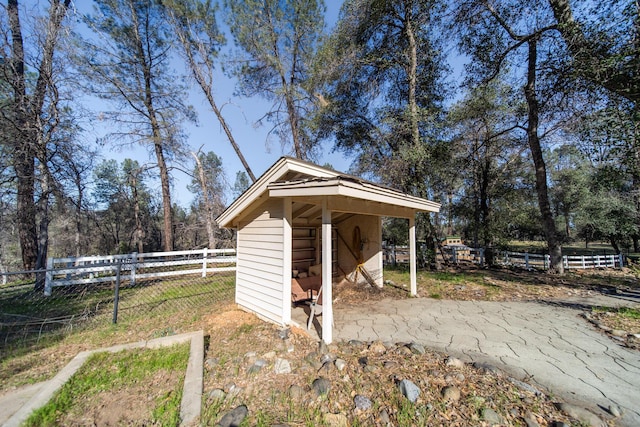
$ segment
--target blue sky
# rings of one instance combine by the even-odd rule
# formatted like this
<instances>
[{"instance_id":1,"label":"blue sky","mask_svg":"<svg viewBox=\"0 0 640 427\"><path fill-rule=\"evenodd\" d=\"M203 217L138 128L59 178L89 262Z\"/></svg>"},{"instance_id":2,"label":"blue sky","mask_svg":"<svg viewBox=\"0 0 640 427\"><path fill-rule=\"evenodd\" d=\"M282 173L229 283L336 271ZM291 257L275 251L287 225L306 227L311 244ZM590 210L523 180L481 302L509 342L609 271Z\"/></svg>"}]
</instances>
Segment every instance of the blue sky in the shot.
<instances>
[{"instance_id":1,"label":"blue sky","mask_svg":"<svg viewBox=\"0 0 640 427\"><path fill-rule=\"evenodd\" d=\"M258 127L256 123L270 108L270 103L259 97L247 98L234 96L236 81L225 76L222 72L218 72L219 80L214 94L216 101L229 125L233 134L253 172L258 177L280 157L291 153L283 150L278 137L268 135L269 123ZM228 184L232 186L235 181L236 173L244 169L201 91L194 82L188 99L198 113L198 125L186 123L184 127L188 143L193 151L200 149L204 152L212 151L222 158ZM125 158L132 158L142 164L155 162L154 157L146 147L132 147L123 149L107 145L100 152L105 159L114 158L120 162ZM187 208L193 197L186 186L192 178L175 168L172 172L173 183L172 200ZM338 171L347 171L351 161L338 153L332 153L332 146L328 143L323 149L323 156L317 160L319 164L329 163ZM108 133L108 125L94 121L88 128L85 137L89 140L94 140ZM328 29L335 24L342 0L330 0L326 2ZM102 109L109 110L111 106L102 105L100 100L90 100L87 106L97 114ZM92 11L92 2L75 2L79 13L87 13ZM185 64L176 60L173 66L177 74L186 73ZM149 183L154 191L160 191L159 182L154 181ZM227 203L232 202L230 193L226 199ZM232 44L232 38L228 35L228 43Z\"/></svg>"},{"instance_id":2,"label":"blue sky","mask_svg":"<svg viewBox=\"0 0 640 427\"><path fill-rule=\"evenodd\" d=\"M214 95L217 104L230 127L233 134L253 172L258 177L280 157L293 154L283 149L278 136L268 135L270 124L256 125L257 121L269 111L271 104L260 97L245 98L235 96L236 81L226 76L218 69L218 81ZM235 181L236 173L244 169L199 87L194 82L189 94L189 103L198 111L198 124L185 123L184 128L191 151L213 152L222 158L229 190ZM141 164L155 164L155 157L149 148L135 147L120 151L115 147L107 145L101 151L103 158L114 158L120 162L125 158L135 159ZM171 174L173 182L172 200L186 208L190 205L194 195L186 188L192 177L174 168ZM331 164L336 170L344 172L348 170L352 160L339 152L333 152L333 145L327 142L322 150L322 155L316 162L321 165L327 163ZM325 21L328 33L336 23L343 0L325 0L327 12ZM86 138L89 143L108 133L108 124L94 121L87 126ZM453 68L451 78L457 82L462 74L464 58L452 52L448 53ZM84 14L92 12L93 2L75 1L78 12ZM92 100L86 105L97 114L102 110L110 110L112 106L106 106L99 101ZM179 59L172 64L177 76L188 73L184 63ZM160 193L159 179L148 183L154 192ZM234 49L232 37L227 33L228 49ZM218 22L222 30L226 31L222 17L219 17ZM232 202L230 190L226 196L226 204Z\"/></svg>"}]
</instances>

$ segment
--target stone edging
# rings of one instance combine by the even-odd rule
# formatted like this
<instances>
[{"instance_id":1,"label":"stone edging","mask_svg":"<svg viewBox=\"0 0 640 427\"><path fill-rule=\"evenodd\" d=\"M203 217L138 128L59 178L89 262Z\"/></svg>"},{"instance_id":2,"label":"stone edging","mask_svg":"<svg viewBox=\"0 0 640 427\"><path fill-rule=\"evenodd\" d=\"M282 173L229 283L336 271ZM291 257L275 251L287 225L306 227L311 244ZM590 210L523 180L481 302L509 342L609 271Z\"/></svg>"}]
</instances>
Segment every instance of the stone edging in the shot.
<instances>
[{"instance_id":1,"label":"stone edging","mask_svg":"<svg viewBox=\"0 0 640 427\"><path fill-rule=\"evenodd\" d=\"M200 416L203 384L204 337L202 329L200 331L126 344L78 353L55 377L43 384L42 388L4 423L2 427L19 427L31 414L35 410L45 405L52 397L86 361L93 354L99 352L108 352L115 353L120 351L141 348L156 349L186 342L190 342L190 352L183 387L183 394L180 409L181 426L193 426Z\"/></svg>"}]
</instances>

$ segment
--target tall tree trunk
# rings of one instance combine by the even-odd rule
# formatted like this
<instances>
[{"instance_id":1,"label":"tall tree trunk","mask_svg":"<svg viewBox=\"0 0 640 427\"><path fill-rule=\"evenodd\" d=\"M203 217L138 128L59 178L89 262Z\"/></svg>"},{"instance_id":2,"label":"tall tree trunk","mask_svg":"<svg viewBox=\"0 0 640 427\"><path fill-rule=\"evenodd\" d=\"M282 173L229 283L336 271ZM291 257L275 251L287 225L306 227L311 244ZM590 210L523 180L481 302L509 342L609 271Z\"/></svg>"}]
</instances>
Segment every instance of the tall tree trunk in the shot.
<instances>
[{"instance_id":1,"label":"tall tree trunk","mask_svg":"<svg viewBox=\"0 0 640 427\"><path fill-rule=\"evenodd\" d=\"M152 66L153 59L147 55L148 52L139 33L137 24L138 16L132 6L132 14L134 22L133 29L135 33L135 40L137 53L144 78L144 103L151 128L152 134L152 140L160 175L163 209L163 249L168 252L173 250L173 242L174 244L170 183L170 179L164 153L164 138L170 138L170 131L164 136L162 131L155 105L152 84L153 79Z\"/></svg>"},{"instance_id":2,"label":"tall tree trunk","mask_svg":"<svg viewBox=\"0 0 640 427\"><path fill-rule=\"evenodd\" d=\"M634 190L632 194L636 211L636 233L632 234L632 237L634 252L638 252L640 248L639 240L640 242L640 104L635 103L632 112L632 121L634 133L633 135L632 160L631 171L633 187Z\"/></svg>"},{"instance_id":3,"label":"tall tree trunk","mask_svg":"<svg viewBox=\"0 0 640 427\"><path fill-rule=\"evenodd\" d=\"M192 152L191 154L195 159L198 171L199 180L203 195L203 201L205 205L205 222L208 239L208 249L216 249L215 228L215 222L213 214L214 209L213 202L210 198L207 178L201 161L197 154Z\"/></svg>"},{"instance_id":4,"label":"tall tree trunk","mask_svg":"<svg viewBox=\"0 0 640 427\"><path fill-rule=\"evenodd\" d=\"M12 53L11 62L12 72L11 83L13 87L15 124L13 163L17 181L18 236L20 240L23 268L28 270L42 267L42 254L38 254L43 248L38 236L37 215L38 209L35 202L35 161L38 151L37 145L43 136L38 134L43 129L39 125L43 111L47 90L53 83L52 70L54 53L60 28L71 0L52 0L50 4L49 15L44 42L37 69L38 75L33 93L29 98L26 91L23 36L20 22L18 0L8 0L7 9L12 40ZM48 218L41 226L48 227ZM46 145L39 147L46 152Z\"/></svg>"},{"instance_id":5,"label":"tall tree trunk","mask_svg":"<svg viewBox=\"0 0 640 427\"><path fill-rule=\"evenodd\" d=\"M143 243L144 233L142 226L140 215L140 204L138 190L137 186L138 184L138 175L141 171L141 169L137 169L130 172L130 184L133 198L134 206L134 217L135 223L134 240L134 244L138 253L144 253Z\"/></svg>"},{"instance_id":6,"label":"tall tree trunk","mask_svg":"<svg viewBox=\"0 0 640 427\"><path fill-rule=\"evenodd\" d=\"M46 170L46 166L42 159L40 161L40 180L41 194L37 204L38 217L39 221L38 228L38 236L37 240L38 246L36 265L37 270L35 288L37 291L44 290L45 282L48 252L50 215L49 208L49 202L52 189L50 177Z\"/></svg>"},{"instance_id":7,"label":"tall tree trunk","mask_svg":"<svg viewBox=\"0 0 640 427\"><path fill-rule=\"evenodd\" d=\"M621 252L617 241L615 238L611 237L610 239L610 243L613 249L616 254L620 254Z\"/></svg>"},{"instance_id":8,"label":"tall tree trunk","mask_svg":"<svg viewBox=\"0 0 640 427\"><path fill-rule=\"evenodd\" d=\"M571 237L571 229L570 212L565 210L565 212L563 214L565 222L565 232L567 239L570 239Z\"/></svg>"},{"instance_id":9,"label":"tall tree trunk","mask_svg":"<svg viewBox=\"0 0 640 427\"><path fill-rule=\"evenodd\" d=\"M291 129L293 144L296 158L304 160L307 158L306 151L303 147L300 136L298 124L299 121L296 112L295 103L291 89L287 83L285 77L282 76L283 89L285 93L285 99L287 110L289 125Z\"/></svg>"},{"instance_id":10,"label":"tall tree trunk","mask_svg":"<svg viewBox=\"0 0 640 427\"><path fill-rule=\"evenodd\" d=\"M528 58L527 83L524 90L528 108L528 114L527 137L535 167L536 185L539 206L550 256L550 272L560 274L564 273L562 257L562 249L558 238L555 221L550 205L548 191L546 167L538 133L539 117L539 105L536 90L537 38L531 38L528 43Z\"/></svg>"},{"instance_id":11,"label":"tall tree trunk","mask_svg":"<svg viewBox=\"0 0 640 427\"><path fill-rule=\"evenodd\" d=\"M170 180L162 146L160 139L159 128L154 131L154 140L155 138L154 146L160 174L161 185L163 206L163 217L164 221L163 228L164 232L163 247L166 252L173 250L173 235L172 212L170 189Z\"/></svg>"},{"instance_id":12,"label":"tall tree trunk","mask_svg":"<svg viewBox=\"0 0 640 427\"><path fill-rule=\"evenodd\" d=\"M35 269L37 257L36 209L34 201L35 167L35 151L27 129L28 113L25 79L24 50L22 33L18 5L18 0L8 0L8 11L12 40L12 56L11 60L14 110L16 126L14 132L13 166L17 181L17 212L18 234L20 242L23 268L29 270Z\"/></svg>"},{"instance_id":13,"label":"tall tree trunk","mask_svg":"<svg viewBox=\"0 0 640 427\"><path fill-rule=\"evenodd\" d=\"M481 225L483 246L486 247L491 246L491 242L490 217L489 190L489 178L491 163L491 159L485 155L485 156L481 172L480 199Z\"/></svg>"},{"instance_id":14,"label":"tall tree trunk","mask_svg":"<svg viewBox=\"0 0 640 427\"><path fill-rule=\"evenodd\" d=\"M17 180L17 212L18 234L20 242L23 267L26 270L31 270L36 268L37 256L37 246L36 207L34 201L35 170L34 151L32 145L27 141L23 140L21 141L16 141L18 146L14 153L14 169ZM23 139L22 135L18 138Z\"/></svg>"},{"instance_id":15,"label":"tall tree trunk","mask_svg":"<svg viewBox=\"0 0 640 427\"><path fill-rule=\"evenodd\" d=\"M405 30L409 44L408 53L410 63L407 72L409 90L408 97L410 120L411 133L412 143L414 147L418 147L420 143L418 109L416 96L417 90L417 48L414 31L411 19L407 18L405 24Z\"/></svg>"},{"instance_id":16,"label":"tall tree trunk","mask_svg":"<svg viewBox=\"0 0 640 427\"><path fill-rule=\"evenodd\" d=\"M79 185L78 189L79 193L78 202L75 208L75 234L74 238L75 246L75 256L79 257L83 251L83 243L81 238L82 234L82 218L81 214L82 212L81 208L83 199L83 192Z\"/></svg>"},{"instance_id":17,"label":"tall tree trunk","mask_svg":"<svg viewBox=\"0 0 640 427\"><path fill-rule=\"evenodd\" d=\"M226 121L213 96L212 79L207 80L203 71L204 66L213 71L213 65L208 58L209 52L205 52L203 44L198 42L196 37L189 33L189 30L179 22L179 18L174 15L174 11L169 11L177 35L183 48L183 52L193 76L203 92L231 145L242 164L250 179L255 182L256 178L234 137ZM204 64L199 64L196 60L193 51L194 47L198 50Z\"/></svg>"}]
</instances>

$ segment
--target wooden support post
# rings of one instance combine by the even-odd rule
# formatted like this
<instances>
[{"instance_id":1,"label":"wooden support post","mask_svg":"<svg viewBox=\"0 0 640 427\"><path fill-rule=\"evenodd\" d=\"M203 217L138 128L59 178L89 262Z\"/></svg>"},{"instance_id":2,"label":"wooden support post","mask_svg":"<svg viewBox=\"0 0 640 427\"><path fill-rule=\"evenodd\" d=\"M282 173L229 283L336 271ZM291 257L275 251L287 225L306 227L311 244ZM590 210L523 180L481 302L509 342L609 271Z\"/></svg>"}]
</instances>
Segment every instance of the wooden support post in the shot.
<instances>
[{"instance_id":1,"label":"wooden support post","mask_svg":"<svg viewBox=\"0 0 640 427\"><path fill-rule=\"evenodd\" d=\"M409 218L409 241L410 263L410 291L412 296L417 296L417 267L416 244L415 221L415 212L414 215Z\"/></svg>"},{"instance_id":2,"label":"wooden support post","mask_svg":"<svg viewBox=\"0 0 640 427\"><path fill-rule=\"evenodd\" d=\"M331 211L328 209L327 198L325 197L322 202L322 303L323 307L322 318L322 340L327 344L332 344L333 320L332 293L332 234Z\"/></svg>"}]
</instances>

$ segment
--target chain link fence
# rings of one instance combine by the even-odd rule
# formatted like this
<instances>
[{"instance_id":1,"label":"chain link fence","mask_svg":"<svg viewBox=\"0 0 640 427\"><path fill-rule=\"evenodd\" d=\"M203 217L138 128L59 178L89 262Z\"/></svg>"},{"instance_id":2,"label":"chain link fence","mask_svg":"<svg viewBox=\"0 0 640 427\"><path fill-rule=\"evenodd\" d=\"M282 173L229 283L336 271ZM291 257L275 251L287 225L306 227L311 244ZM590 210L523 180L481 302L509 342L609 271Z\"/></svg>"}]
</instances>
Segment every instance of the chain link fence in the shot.
<instances>
[{"instance_id":1,"label":"chain link fence","mask_svg":"<svg viewBox=\"0 0 640 427\"><path fill-rule=\"evenodd\" d=\"M117 264L108 281L57 286L45 292L44 285L38 286L43 281L36 279L54 271L41 271L4 273L4 282L0 287L0 359L19 352L43 346L79 329L112 323L134 323L137 318L152 316L165 324L158 327L170 328L172 315L181 312L196 312L198 308L209 307L215 304L233 302L235 286L235 271L227 271L210 274L203 278L201 274L167 275L161 274L176 270L175 266L155 267L151 276L132 280L120 274L121 264Z\"/></svg>"}]
</instances>

